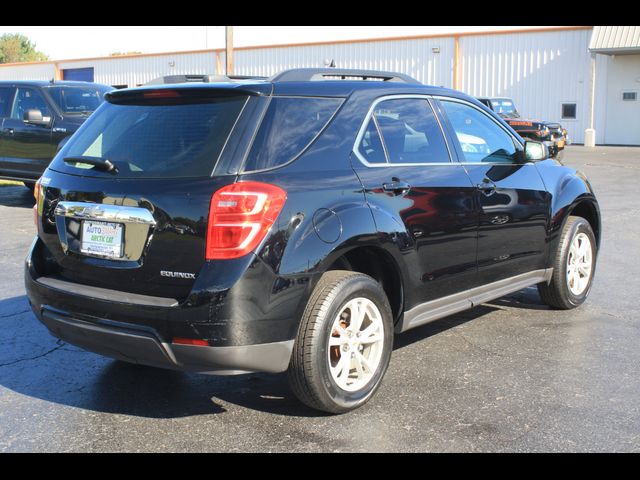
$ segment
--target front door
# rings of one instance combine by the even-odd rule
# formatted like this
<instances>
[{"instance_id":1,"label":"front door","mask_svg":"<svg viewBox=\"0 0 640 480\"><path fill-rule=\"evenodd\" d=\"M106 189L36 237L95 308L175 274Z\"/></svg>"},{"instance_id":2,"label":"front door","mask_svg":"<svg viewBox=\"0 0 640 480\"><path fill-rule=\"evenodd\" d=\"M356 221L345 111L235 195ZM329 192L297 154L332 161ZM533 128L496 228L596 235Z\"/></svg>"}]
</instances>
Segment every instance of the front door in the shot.
<instances>
[{"instance_id":1,"label":"front door","mask_svg":"<svg viewBox=\"0 0 640 480\"><path fill-rule=\"evenodd\" d=\"M476 199L479 210L478 251L478 280L480 285L545 268L547 249L547 223L551 199L534 164L523 162L522 147L508 131L495 120L475 106L463 101L441 99L442 108L453 131L451 136L458 152L458 157L476 187Z\"/></svg>"},{"instance_id":2,"label":"front door","mask_svg":"<svg viewBox=\"0 0 640 480\"><path fill-rule=\"evenodd\" d=\"M475 189L462 165L452 161L446 140L429 100L425 97L411 97L388 97L377 101L365 122L366 126L360 133L352 159L353 166L365 188L367 200L371 207L378 230L387 235L402 251L405 268L411 278L405 285L405 310L418 304L470 288L476 282L476 253L477 213L474 203Z\"/></svg>"},{"instance_id":3,"label":"front door","mask_svg":"<svg viewBox=\"0 0 640 480\"><path fill-rule=\"evenodd\" d=\"M56 148L52 140L53 111L37 88L28 87L17 87L16 91L8 117L4 119L0 133L0 157L3 157L3 173L21 178L32 178L37 179L55 154ZM37 125L24 122L24 116L27 111L34 109L40 110L44 119L50 119L48 125Z\"/></svg>"}]
</instances>

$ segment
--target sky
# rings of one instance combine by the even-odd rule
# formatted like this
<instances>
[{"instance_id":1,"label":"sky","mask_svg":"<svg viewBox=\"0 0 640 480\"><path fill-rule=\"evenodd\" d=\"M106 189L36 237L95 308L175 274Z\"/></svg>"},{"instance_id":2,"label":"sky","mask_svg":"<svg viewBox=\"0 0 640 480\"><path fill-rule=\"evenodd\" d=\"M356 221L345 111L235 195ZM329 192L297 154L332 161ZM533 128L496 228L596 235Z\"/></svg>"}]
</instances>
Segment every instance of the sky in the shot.
<instances>
[{"instance_id":1,"label":"sky","mask_svg":"<svg viewBox=\"0 0 640 480\"><path fill-rule=\"evenodd\" d=\"M0 26L0 35L7 33L20 33L25 35L36 44L36 48L48 55L53 60L106 56L114 52L130 52L153 53L173 51L196 50L210 48L224 48L225 38L225 26ZM295 26L234 26L234 47L248 46L371 38L439 34L530 28L539 27L494 26Z\"/></svg>"}]
</instances>

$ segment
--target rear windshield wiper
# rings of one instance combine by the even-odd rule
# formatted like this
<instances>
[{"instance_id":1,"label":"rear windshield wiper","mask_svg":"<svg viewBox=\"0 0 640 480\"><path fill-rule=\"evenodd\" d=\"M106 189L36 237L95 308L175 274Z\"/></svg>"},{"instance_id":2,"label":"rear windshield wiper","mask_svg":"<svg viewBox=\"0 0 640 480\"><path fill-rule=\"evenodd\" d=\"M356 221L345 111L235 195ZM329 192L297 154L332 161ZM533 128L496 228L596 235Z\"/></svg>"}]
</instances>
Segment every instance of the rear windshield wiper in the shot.
<instances>
[{"instance_id":1,"label":"rear windshield wiper","mask_svg":"<svg viewBox=\"0 0 640 480\"><path fill-rule=\"evenodd\" d=\"M103 158L98 157L80 156L70 156L63 159L65 163L79 163L88 164L93 166L97 169L108 172L119 173L116 167L110 160Z\"/></svg>"}]
</instances>

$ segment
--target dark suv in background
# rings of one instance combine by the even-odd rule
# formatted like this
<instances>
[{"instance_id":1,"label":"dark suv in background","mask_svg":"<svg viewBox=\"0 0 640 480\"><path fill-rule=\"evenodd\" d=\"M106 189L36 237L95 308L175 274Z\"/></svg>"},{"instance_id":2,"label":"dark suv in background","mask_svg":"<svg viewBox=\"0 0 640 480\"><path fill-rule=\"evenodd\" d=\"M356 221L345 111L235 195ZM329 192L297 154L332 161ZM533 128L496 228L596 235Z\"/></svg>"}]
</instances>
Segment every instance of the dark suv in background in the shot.
<instances>
[{"instance_id":1,"label":"dark suv in background","mask_svg":"<svg viewBox=\"0 0 640 480\"><path fill-rule=\"evenodd\" d=\"M50 82L42 81L0 81L0 178L23 181L25 185L31 188L50 162L62 142L75 132L88 117L103 101L103 95L114 89L110 86L83 82L61 81Z\"/></svg>"},{"instance_id":2,"label":"dark suv in background","mask_svg":"<svg viewBox=\"0 0 640 480\"><path fill-rule=\"evenodd\" d=\"M293 392L308 406L330 412L342 412L361 406L376 391L389 364L395 332L401 332L535 284L545 303L567 310L583 303L591 287L601 232L598 203L586 177L550 158L543 143L523 141L501 118L461 92L423 85L408 76L393 73L331 69L286 71L269 79L162 85L114 91L55 157L36 187L37 234L26 260L25 281L32 310L53 335L83 348L125 361L160 367L218 374L288 371Z\"/></svg>"},{"instance_id":3,"label":"dark suv in background","mask_svg":"<svg viewBox=\"0 0 640 480\"><path fill-rule=\"evenodd\" d=\"M496 98L478 98L479 101L502 117L522 138L546 143L551 156L556 157L561 157L561 154L569 141L567 130L560 124L556 122L537 120L533 120L522 117L516 108L514 102L511 98L500 97Z\"/></svg>"}]
</instances>

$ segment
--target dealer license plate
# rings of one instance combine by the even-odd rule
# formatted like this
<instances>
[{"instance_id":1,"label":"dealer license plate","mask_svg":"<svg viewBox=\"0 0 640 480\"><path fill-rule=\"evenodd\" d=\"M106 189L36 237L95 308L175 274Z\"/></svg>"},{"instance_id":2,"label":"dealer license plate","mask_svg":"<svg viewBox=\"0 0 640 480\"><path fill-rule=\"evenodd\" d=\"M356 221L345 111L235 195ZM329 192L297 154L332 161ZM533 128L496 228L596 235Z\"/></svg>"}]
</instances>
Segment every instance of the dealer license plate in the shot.
<instances>
[{"instance_id":1,"label":"dealer license plate","mask_svg":"<svg viewBox=\"0 0 640 480\"><path fill-rule=\"evenodd\" d=\"M82 222L82 230L81 253L110 258L118 258L122 257L123 243L122 244L123 229L123 225L118 223L91 221L86 220Z\"/></svg>"}]
</instances>

